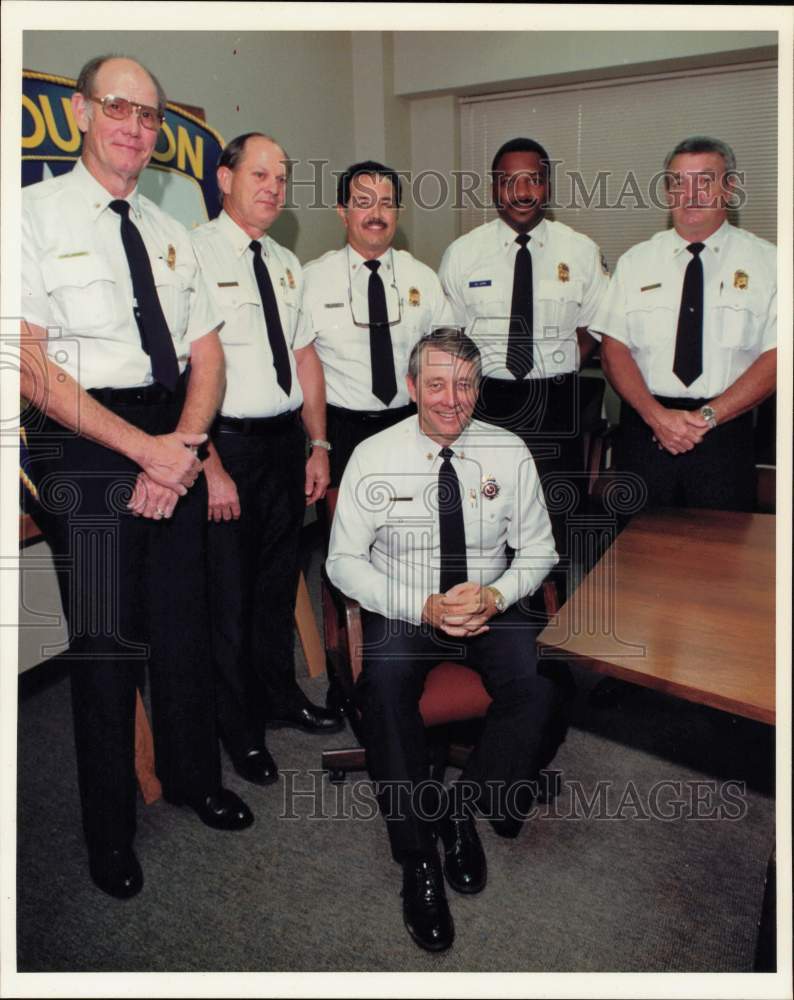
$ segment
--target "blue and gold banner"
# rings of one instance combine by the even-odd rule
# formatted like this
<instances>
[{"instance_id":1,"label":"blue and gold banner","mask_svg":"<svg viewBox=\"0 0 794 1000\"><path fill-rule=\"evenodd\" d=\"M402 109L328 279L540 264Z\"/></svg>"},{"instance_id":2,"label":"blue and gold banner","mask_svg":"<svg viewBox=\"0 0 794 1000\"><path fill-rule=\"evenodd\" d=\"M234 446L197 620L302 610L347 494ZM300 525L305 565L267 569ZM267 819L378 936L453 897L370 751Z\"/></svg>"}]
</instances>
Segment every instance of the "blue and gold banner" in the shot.
<instances>
[{"instance_id":1,"label":"blue and gold banner","mask_svg":"<svg viewBox=\"0 0 794 1000\"><path fill-rule=\"evenodd\" d=\"M168 103L164 122L149 166L140 177L139 187L142 192L189 228L215 217L220 211L216 179L216 164L224 143L220 134L189 112L172 103ZM22 117L22 184L26 185L69 171L80 154L81 136L72 112L71 99L76 80L29 70L23 70Z\"/></svg>"}]
</instances>

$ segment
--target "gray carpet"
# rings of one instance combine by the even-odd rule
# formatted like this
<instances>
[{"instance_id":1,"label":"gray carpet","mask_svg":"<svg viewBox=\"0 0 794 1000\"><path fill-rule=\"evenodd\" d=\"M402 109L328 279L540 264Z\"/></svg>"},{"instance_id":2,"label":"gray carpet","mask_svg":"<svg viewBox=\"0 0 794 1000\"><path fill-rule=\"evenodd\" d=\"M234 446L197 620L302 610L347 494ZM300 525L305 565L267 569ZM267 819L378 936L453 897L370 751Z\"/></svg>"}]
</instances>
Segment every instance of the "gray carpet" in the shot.
<instances>
[{"instance_id":1,"label":"gray carpet","mask_svg":"<svg viewBox=\"0 0 794 1000\"><path fill-rule=\"evenodd\" d=\"M245 797L257 817L253 828L238 834L221 833L204 828L190 812L162 803L140 808L136 849L146 876L143 893L120 903L96 891L89 879L80 828L67 680L62 678L22 697L19 718L18 966L20 971L681 971L751 971L767 861L774 842L773 733L769 728L637 689L609 710L589 707L586 695L595 678L579 674L573 725L554 765L563 772L563 789L556 802L539 810L516 841L500 840L485 822L479 825L489 864L489 885L480 897L449 896L458 934L452 951L437 957L421 952L408 938L401 919L399 870L390 857L381 819L371 813L364 774L336 787L318 772L322 747L352 745L350 732L321 738L282 728L267 739L283 775L278 785L263 790L240 781L225 761L226 784ZM302 684L315 700L323 698L324 679L308 680L301 661Z\"/></svg>"}]
</instances>

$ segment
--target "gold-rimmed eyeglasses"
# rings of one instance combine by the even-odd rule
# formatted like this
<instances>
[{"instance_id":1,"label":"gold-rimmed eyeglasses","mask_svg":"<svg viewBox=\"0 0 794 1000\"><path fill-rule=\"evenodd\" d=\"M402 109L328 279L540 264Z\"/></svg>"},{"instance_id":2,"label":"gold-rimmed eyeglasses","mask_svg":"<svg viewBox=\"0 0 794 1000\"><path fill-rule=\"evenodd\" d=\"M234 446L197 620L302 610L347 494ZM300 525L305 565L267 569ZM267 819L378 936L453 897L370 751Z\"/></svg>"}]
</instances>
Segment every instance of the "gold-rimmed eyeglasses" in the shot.
<instances>
[{"instance_id":1,"label":"gold-rimmed eyeglasses","mask_svg":"<svg viewBox=\"0 0 794 1000\"><path fill-rule=\"evenodd\" d=\"M125 120L135 113L143 127L153 131L158 131L163 123L165 116L164 112L157 108L141 104L111 95L100 98L89 96L86 99L100 105L105 115L113 120Z\"/></svg>"}]
</instances>

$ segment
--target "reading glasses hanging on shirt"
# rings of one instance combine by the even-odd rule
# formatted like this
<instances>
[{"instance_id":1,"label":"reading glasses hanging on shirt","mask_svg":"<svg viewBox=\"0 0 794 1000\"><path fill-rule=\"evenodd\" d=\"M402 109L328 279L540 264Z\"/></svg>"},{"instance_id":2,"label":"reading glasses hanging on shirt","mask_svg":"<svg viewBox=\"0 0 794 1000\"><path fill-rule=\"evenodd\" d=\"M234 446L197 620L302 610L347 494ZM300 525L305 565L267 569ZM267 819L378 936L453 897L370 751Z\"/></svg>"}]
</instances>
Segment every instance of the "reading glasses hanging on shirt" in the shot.
<instances>
[{"instance_id":1,"label":"reading glasses hanging on shirt","mask_svg":"<svg viewBox=\"0 0 794 1000\"><path fill-rule=\"evenodd\" d=\"M348 278L348 297L353 324L357 327L369 329L370 325L369 316L363 321L358 320L355 313L353 303L352 280L352 263L350 257L350 250L348 244L347 248ZM390 263L392 279L388 286L394 291L398 306L398 315L396 319L389 318L384 325L392 326L401 323L402 319L402 300L396 282L395 272L393 258L393 251L390 247ZM390 305L387 301L387 309ZM387 299L392 297L387 295Z\"/></svg>"},{"instance_id":2,"label":"reading glasses hanging on shirt","mask_svg":"<svg viewBox=\"0 0 794 1000\"><path fill-rule=\"evenodd\" d=\"M107 95L102 99L88 95L87 100L91 101L100 105L105 115L113 120L125 120L135 113L143 127L153 131L159 131L165 117L165 113L157 108L141 104L111 95Z\"/></svg>"}]
</instances>

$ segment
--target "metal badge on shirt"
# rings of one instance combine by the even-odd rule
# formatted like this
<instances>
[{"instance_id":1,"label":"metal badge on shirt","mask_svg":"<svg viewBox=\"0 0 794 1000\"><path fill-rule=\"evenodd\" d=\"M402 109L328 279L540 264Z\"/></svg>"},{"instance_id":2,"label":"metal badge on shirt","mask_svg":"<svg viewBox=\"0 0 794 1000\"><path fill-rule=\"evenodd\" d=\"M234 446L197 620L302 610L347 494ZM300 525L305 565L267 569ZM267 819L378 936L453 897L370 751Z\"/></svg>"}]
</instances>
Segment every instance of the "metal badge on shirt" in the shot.
<instances>
[{"instance_id":1,"label":"metal badge on shirt","mask_svg":"<svg viewBox=\"0 0 794 1000\"><path fill-rule=\"evenodd\" d=\"M481 493L484 497L490 500L496 499L500 492L500 487L495 478L492 474L487 474L482 477Z\"/></svg>"}]
</instances>

